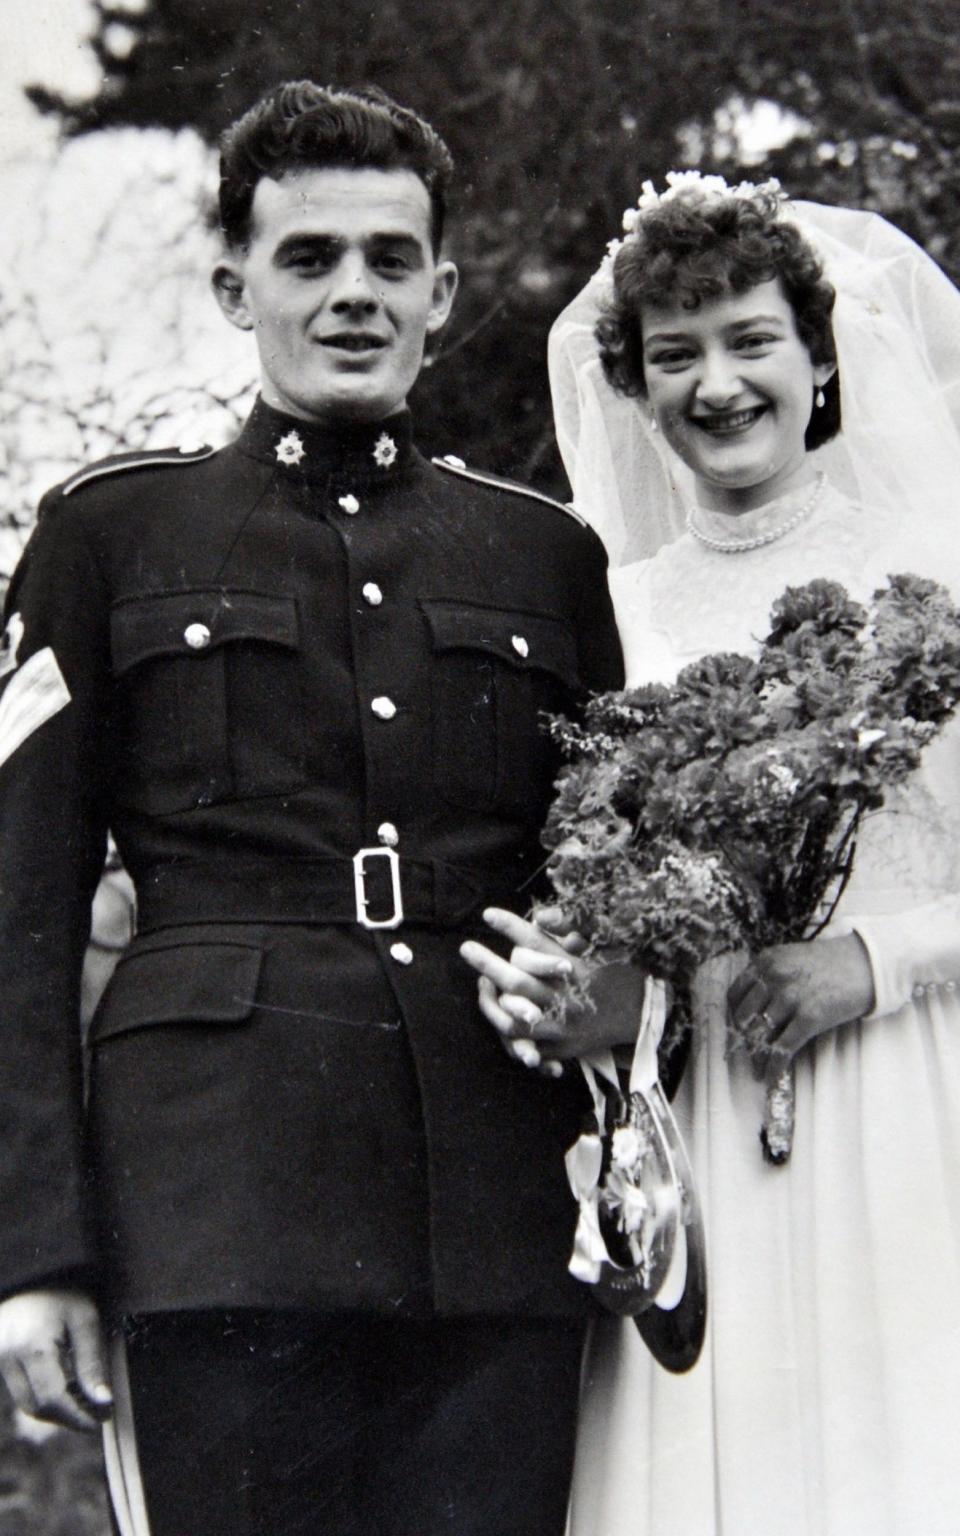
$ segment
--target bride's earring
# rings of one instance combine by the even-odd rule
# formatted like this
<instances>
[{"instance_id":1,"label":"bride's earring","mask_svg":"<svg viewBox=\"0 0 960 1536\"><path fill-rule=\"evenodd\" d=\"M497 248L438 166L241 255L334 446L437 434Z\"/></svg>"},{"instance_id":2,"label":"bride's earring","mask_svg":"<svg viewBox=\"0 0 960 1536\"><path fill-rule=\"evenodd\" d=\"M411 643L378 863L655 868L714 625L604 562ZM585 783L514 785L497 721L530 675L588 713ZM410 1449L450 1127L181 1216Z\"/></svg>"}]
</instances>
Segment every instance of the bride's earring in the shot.
<instances>
[{"instance_id":1,"label":"bride's earring","mask_svg":"<svg viewBox=\"0 0 960 1536\"><path fill-rule=\"evenodd\" d=\"M826 401L824 392L822 388L819 387L815 395L815 405L818 409L822 409L825 405Z\"/></svg>"}]
</instances>

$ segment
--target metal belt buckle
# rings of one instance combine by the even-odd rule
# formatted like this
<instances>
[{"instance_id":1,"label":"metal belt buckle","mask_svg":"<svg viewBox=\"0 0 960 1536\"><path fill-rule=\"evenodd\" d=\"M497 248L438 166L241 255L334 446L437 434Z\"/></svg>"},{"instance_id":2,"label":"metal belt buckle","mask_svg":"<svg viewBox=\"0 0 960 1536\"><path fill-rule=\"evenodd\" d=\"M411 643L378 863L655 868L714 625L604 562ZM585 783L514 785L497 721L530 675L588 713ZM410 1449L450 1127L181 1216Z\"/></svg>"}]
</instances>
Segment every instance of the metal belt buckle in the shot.
<instances>
[{"instance_id":1,"label":"metal belt buckle","mask_svg":"<svg viewBox=\"0 0 960 1536\"><path fill-rule=\"evenodd\" d=\"M357 923L368 929L392 929L400 925L404 916L400 877L400 861L395 849L383 846L362 848L353 857ZM390 868L393 913L386 919L369 919L366 910L368 902L365 885L365 860L371 857L387 858Z\"/></svg>"}]
</instances>

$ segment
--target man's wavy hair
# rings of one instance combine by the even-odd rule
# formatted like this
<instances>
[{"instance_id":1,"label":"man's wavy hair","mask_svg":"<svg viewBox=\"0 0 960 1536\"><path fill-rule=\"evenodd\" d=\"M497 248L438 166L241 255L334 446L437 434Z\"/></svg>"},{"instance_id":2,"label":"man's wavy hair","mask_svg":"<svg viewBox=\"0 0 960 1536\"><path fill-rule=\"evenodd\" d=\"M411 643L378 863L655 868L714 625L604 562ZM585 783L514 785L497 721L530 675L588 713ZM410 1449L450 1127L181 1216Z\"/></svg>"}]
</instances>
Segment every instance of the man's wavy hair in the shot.
<instances>
[{"instance_id":1,"label":"man's wavy hair","mask_svg":"<svg viewBox=\"0 0 960 1536\"><path fill-rule=\"evenodd\" d=\"M377 87L338 89L307 81L285 82L271 90L225 131L221 140L219 204L221 229L231 248L246 247L251 235L251 212L256 185L264 176L278 181L287 172L334 167L372 168L380 170L409 169L423 181L431 199L431 242L436 256L442 242L447 195L454 171L452 156L440 136L416 113L400 106Z\"/></svg>"},{"instance_id":2,"label":"man's wavy hair","mask_svg":"<svg viewBox=\"0 0 960 1536\"><path fill-rule=\"evenodd\" d=\"M618 394L646 397L641 319L642 306L677 306L690 310L728 293L740 294L763 282L779 278L794 315L797 331L815 364L838 362L831 320L836 291L825 278L818 257L796 227L778 216L779 200L775 194L758 190L749 197L668 198L639 216L634 234L624 241L614 260L614 295L597 324L596 333L604 373ZM835 373L824 388L825 406L814 410L804 438L809 451L827 442L841 429L839 376Z\"/></svg>"}]
</instances>

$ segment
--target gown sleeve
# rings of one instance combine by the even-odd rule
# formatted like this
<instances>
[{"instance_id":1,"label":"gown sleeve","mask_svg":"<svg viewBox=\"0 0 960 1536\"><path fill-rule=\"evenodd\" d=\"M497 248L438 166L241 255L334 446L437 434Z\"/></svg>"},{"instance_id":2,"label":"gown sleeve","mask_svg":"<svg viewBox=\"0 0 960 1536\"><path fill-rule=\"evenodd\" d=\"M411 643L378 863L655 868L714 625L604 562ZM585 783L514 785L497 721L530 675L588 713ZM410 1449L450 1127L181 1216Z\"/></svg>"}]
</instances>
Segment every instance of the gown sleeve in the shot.
<instances>
[{"instance_id":1,"label":"gown sleeve","mask_svg":"<svg viewBox=\"0 0 960 1536\"><path fill-rule=\"evenodd\" d=\"M852 929L858 934L868 953L874 978L875 1004L870 1020L896 1012L912 998L930 989L960 986L960 895L949 895L901 913L854 917L850 920Z\"/></svg>"}]
</instances>

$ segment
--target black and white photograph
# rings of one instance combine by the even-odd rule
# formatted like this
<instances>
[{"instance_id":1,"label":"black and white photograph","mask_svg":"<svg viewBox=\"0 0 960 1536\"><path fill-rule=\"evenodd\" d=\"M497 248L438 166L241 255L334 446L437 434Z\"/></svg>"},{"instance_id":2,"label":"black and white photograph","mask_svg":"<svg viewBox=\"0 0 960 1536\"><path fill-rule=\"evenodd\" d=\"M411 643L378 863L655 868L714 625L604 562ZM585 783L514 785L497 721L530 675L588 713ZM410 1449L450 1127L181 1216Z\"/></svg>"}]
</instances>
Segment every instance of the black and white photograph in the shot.
<instances>
[{"instance_id":1,"label":"black and white photograph","mask_svg":"<svg viewBox=\"0 0 960 1536\"><path fill-rule=\"evenodd\" d=\"M681 0L4 0L0 82L0 1536L958 1536L960 1523L960 441L960 0Z\"/></svg>"}]
</instances>

